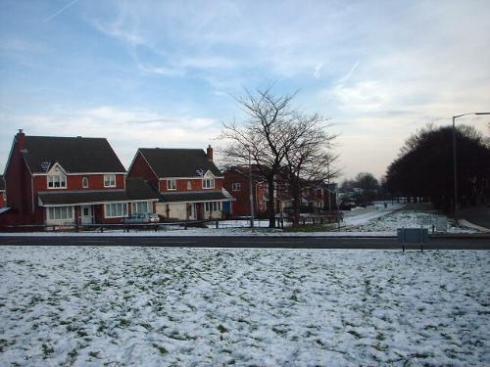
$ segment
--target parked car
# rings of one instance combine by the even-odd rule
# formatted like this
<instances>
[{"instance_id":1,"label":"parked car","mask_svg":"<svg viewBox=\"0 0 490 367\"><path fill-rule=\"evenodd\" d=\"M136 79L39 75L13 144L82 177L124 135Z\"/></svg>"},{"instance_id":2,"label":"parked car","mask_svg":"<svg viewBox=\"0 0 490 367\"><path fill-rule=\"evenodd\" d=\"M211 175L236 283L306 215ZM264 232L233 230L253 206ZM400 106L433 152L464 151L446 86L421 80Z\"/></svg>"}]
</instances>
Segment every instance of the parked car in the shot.
<instances>
[{"instance_id":1,"label":"parked car","mask_svg":"<svg viewBox=\"0 0 490 367\"><path fill-rule=\"evenodd\" d=\"M151 213L137 213L139 214L134 214L130 216L127 218L125 218L124 223L131 224L137 224L154 223L158 223L159 221L159 217L157 214Z\"/></svg>"}]
</instances>

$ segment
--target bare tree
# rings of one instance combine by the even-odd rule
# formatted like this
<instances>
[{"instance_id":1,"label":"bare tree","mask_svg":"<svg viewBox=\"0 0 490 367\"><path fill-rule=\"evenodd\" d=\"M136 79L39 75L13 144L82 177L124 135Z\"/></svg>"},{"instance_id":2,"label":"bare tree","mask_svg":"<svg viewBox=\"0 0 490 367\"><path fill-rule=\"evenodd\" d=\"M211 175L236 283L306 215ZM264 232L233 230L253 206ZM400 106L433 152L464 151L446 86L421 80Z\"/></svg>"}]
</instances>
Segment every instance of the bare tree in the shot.
<instances>
[{"instance_id":1,"label":"bare tree","mask_svg":"<svg viewBox=\"0 0 490 367\"><path fill-rule=\"evenodd\" d=\"M319 114L307 115L299 113L295 113L295 117L292 124L289 125L291 143L287 148L285 156L285 165L288 185L293 201L293 226L299 225L302 192L306 188L324 183L337 176L339 172L333 168L333 164L337 157L331 151L333 141L337 135L327 133L328 124Z\"/></svg>"},{"instance_id":2,"label":"bare tree","mask_svg":"<svg viewBox=\"0 0 490 367\"><path fill-rule=\"evenodd\" d=\"M248 118L240 125L235 122L228 124L224 124L224 130L220 137L229 140L229 145L224 149L228 160L236 163L247 164L250 155L253 163L268 184L268 200L267 205L270 227L275 227L274 185L276 176L279 174L283 160L292 142L290 134L290 127L294 118L291 105L294 94L279 96L272 95L271 88L263 90L259 89L253 92L246 90L244 95L236 99Z\"/></svg>"}]
</instances>

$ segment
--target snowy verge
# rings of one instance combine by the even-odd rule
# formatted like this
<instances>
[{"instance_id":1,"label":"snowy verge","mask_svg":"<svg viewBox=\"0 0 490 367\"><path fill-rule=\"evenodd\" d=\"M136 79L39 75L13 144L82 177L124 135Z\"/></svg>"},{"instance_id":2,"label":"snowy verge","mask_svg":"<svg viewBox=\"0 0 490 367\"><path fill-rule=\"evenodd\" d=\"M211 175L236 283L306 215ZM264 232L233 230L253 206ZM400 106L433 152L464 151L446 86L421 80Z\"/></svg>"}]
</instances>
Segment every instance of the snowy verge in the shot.
<instances>
[{"instance_id":1,"label":"snowy verge","mask_svg":"<svg viewBox=\"0 0 490 367\"><path fill-rule=\"evenodd\" d=\"M7 247L0 247L0 366L155 366L361 366L490 366L490 251L447 251L415 252L350 250L332 251L244 249L239 250L93 247Z\"/></svg>"}]
</instances>

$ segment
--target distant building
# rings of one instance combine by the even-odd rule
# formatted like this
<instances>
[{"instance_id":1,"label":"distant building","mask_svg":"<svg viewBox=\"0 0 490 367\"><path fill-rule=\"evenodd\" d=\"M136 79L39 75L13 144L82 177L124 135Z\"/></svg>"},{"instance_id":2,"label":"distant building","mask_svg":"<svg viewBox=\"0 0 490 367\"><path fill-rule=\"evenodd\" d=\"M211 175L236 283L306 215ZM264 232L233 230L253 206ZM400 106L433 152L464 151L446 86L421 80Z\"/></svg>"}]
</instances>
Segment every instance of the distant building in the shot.
<instances>
[{"instance_id":1,"label":"distant building","mask_svg":"<svg viewBox=\"0 0 490 367\"><path fill-rule=\"evenodd\" d=\"M190 220L216 219L225 217L231 213L231 205L232 197L223 186L223 175L213 162L213 150L210 145L205 153L203 149L176 149L154 148L139 148L128 171L129 177L137 177L145 179L159 194L159 201L156 207L156 212L165 219Z\"/></svg>"},{"instance_id":2,"label":"distant building","mask_svg":"<svg viewBox=\"0 0 490 367\"><path fill-rule=\"evenodd\" d=\"M5 207L6 205L6 194L5 181L3 175L0 175L0 209Z\"/></svg>"},{"instance_id":3,"label":"distant building","mask_svg":"<svg viewBox=\"0 0 490 367\"><path fill-rule=\"evenodd\" d=\"M233 216L237 217L244 216L250 216L251 207L250 206L250 191L249 168L248 166L234 166L224 171L224 186L228 192L230 192L234 199L232 204L233 208ZM267 212L267 203L268 199L267 194L267 185L256 166L253 166L252 179L252 185L254 205L254 216L266 216Z\"/></svg>"},{"instance_id":4,"label":"distant building","mask_svg":"<svg viewBox=\"0 0 490 367\"><path fill-rule=\"evenodd\" d=\"M8 193L7 204L11 209L9 213L9 222L21 224L49 224L58 225L104 223L119 223L132 213L147 212L154 213L154 203L158 200L157 195L143 180L126 180L126 171L108 141L104 138L26 136L20 129L14 139L5 171L6 189Z\"/></svg>"},{"instance_id":5,"label":"distant building","mask_svg":"<svg viewBox=\"0 0 490 367\"><path fill-rule=\"evenodd\" d=\"M336 183L328 184L321 181L317 182L303 181L300 204L302 210L312 213L318 213L330 210L335 211L337 206L336 191ZM224 182L225 188L230 192L234 199L233 204L233 216L250 216L249 166L233 166L226 170L224 174L225 179ZM257 165L252 165L252 185L255 215L258 216L267 216L267 204L269 199L268 184ZM274 192L274 206L276 214L290 214L292 210L293 201L287 180L283 175L277 175Z\"/></svg>"}]
</instances>

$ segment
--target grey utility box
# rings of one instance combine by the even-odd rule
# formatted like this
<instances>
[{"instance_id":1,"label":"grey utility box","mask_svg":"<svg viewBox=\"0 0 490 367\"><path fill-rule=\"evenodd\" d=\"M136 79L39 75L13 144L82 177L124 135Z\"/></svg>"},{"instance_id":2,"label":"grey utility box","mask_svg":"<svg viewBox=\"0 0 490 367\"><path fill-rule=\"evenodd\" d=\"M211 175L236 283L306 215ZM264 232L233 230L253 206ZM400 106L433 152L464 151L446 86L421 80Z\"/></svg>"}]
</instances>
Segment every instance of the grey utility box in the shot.
<instances>
[{"instance_id":1,"label":"grey utility box","mask_svg":"<svg viewBox=\"0 0 490 367\"><path fill-rule=\"evenodd\" d=\"M428 230L425 228L397 228L398 241L401 243L424 243L428 242Z\"/></svg>"}]
</instances>

